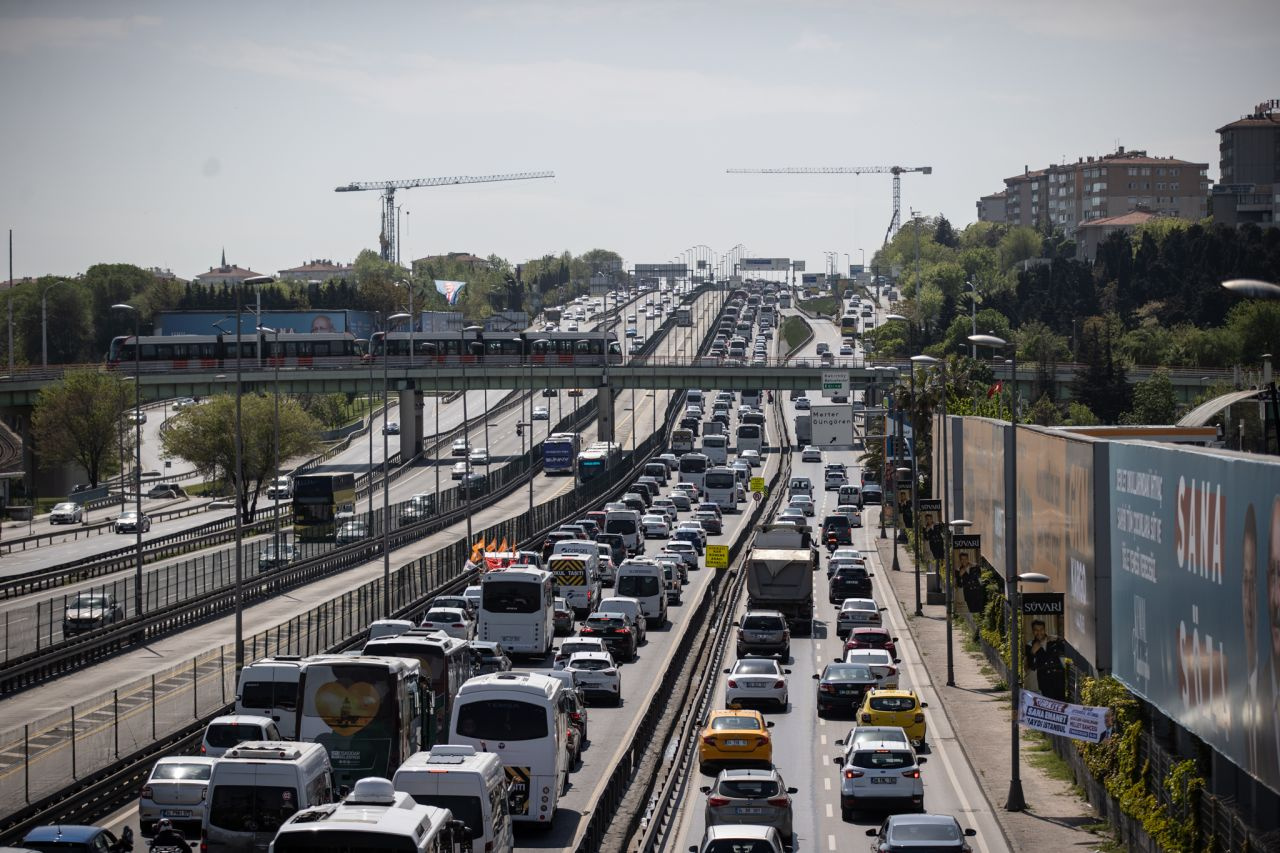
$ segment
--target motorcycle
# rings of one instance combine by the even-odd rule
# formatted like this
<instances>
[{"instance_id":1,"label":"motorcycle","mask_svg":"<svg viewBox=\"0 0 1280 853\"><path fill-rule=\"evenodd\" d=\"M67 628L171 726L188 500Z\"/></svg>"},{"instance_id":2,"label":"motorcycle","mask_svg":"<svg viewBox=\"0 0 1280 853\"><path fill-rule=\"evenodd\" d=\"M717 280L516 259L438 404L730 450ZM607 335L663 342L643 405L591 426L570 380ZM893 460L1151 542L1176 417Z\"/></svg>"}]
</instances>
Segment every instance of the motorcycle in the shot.
<instances>
[{"instance_id":1,"label":"motorcycle","mask_svg":"<svg viewBox=\"0 0 1280 853\"><path fill-rule=\"evenodd\" d=\"M826 546L829 554L834 552L838 546L838 537L833 532L826 537Z\"/></svg>"}]
</instances>

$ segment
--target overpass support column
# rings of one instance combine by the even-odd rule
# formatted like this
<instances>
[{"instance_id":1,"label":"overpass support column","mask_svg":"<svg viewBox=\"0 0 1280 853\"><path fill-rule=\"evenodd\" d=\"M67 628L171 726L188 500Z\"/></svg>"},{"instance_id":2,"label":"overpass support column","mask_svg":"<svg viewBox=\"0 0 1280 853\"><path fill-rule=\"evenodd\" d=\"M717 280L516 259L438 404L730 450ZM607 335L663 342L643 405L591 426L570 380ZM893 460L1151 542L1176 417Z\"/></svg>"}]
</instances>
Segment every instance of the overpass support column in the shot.
<instances>
[{"instance_id":1,"label":"overpass support column","mask_svg":"<svg viewBox=\"0 0 1280 853\"><path fill-rule=\"evenodd\" d=\"M614 416L614 401L611 386L603 385L597 389L596 399L597 411L597 437L599 441L611 442L615 441Z\"/></svg>"},{"instance_id":2,"label":"overpass support column","mask_svg":"<svg viewBox=\"0 0 1280 853\"><path fill-rule=\"evenodd\" d=\"M414 388L399 390L399 410L400 424L399 447L401 460L406 460L422 452L423 448L423 395L421 391Z\"/></svg>"}]
</instances>

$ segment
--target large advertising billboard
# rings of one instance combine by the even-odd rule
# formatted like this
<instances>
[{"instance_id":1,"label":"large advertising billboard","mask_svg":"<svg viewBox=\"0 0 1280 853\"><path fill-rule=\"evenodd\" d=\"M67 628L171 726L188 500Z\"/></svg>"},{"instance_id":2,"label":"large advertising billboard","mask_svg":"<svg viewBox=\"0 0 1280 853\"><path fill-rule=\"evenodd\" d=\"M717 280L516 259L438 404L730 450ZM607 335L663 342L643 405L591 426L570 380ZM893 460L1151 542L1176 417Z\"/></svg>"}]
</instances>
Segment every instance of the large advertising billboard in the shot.
<instances>
[{"instance_id":1,"label":"large advertising billboard","mask_svg":"<svg viewBox=\"0 0 1280 853\"><path fill-rule=\"evenodd\" d=\"M1114 639L1112 671L1123 683L1273 790L1280 791L1280 464L1276 460L1127 441L1110 446L1111 553Z\"/></svg>"},{"instance_id":2,"label":"large advertising billboard","mask_svg":"<svg viewBox=\"0 0 1280 853\"><path fill-rule=\"evenodd\" d=\"M335 309L330 310L296 311L263 310L262 325L285 334L319 332L350 332L366 340L372 330L372 319L368 312ZM235 326L234 312L216 311L164 311L157 314L156 335L196 334L200 335L217 334L215 325L224 329L226 333L234 334ZM257 315L242 308L241 317L241 335L252 335L258 324Z\"/></svg>"},{"instance_id":3,"label":"large advertising billboard","mask_svg":"<svg viewBox=\"0 0 1280 853\"><path fill-rule=\"evenodd\" d=\"M949 418L949 429L961 429L963 448L961 455L962 503L958 512L953 512L953 518L963 518L974 522L969 531L980 535L985 548L984 557L1003 578L1005 574L1004 459L1004 434L1008 425L993 420L969 417L963 419Z\"/></svg>"}]
</instances>

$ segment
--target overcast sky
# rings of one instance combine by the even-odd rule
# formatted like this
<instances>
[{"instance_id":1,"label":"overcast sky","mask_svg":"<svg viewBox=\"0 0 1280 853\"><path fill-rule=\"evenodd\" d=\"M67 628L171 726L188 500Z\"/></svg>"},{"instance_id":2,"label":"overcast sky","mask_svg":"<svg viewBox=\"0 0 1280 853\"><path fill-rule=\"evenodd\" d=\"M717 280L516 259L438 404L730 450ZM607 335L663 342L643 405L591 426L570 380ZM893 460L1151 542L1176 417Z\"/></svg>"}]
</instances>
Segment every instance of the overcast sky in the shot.
<instances>
[{"instance_id":1,"label":"overcast sky","mask_svg":"<svg viewBox=\"0 0 1280 853\"><path fill-rule=\"evenodd\" d=\"M14 275L75 274L100 261L162 266L188 278L218 263L223 246L229 262L268 274L319 257L349 262L362 248L377 248L381 199L376 192L334 193L346 182L552 170L554 179L403 191L403 260L451 250L501 255L515 262L561 250L614 249L631 263L664 262L697 243L722 252L741 242L755 255L800 258L821 270L824 250L866 259L882 243L891 214L891 177L726 175L726 167L930 165L934 174L903 176L902 209L945 214L958 227L975 220L975 200L1015 173L1124 146L1210 164L1210 177L1218 177L1216 128L1280 93L1280 4L1273 0L1074 0L900 0L776 2L259 2L178 3L8 2L0 4L0 91L4 128L0 162L0 228L14 229Z\"/></svg>"}]
</instances>

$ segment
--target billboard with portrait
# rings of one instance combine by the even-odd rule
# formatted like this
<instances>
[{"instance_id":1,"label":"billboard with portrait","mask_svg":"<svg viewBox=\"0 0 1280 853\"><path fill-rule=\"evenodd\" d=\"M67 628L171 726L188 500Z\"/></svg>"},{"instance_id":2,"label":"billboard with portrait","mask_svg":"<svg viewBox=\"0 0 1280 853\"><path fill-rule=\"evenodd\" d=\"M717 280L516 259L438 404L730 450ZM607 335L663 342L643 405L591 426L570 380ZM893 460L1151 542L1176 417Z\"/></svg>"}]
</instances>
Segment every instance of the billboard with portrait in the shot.
<instances>
[{"instance_id":1,"label":"billboard with portrait","mask_svg":"<svg viewBox=\"0 0 1280 853\"><path fill-rule=\"evenodd\" d=\"M1124 441L1110 446L1111 558L1112 570L1113 672L1124 684L1273 790L1280 791L1280 464L1273 458Z\"/></svg>"},{"instance_id":2,"label":"billboard with portrait","mask_svg":"<svg viewBox=\"0 0 1280 853\"><path fill-rule=\"evenodd\" d=\"M981 535L964 533L952 536L952 563L955 573L955 585L968 610L976 616L981 614L985 606L985 589L982 583Z\"/></svg>"}]
</instances>

